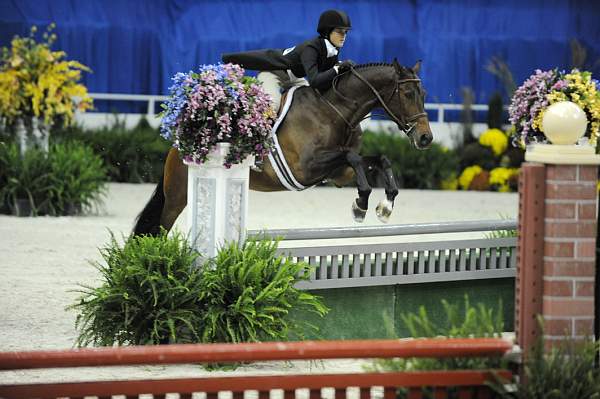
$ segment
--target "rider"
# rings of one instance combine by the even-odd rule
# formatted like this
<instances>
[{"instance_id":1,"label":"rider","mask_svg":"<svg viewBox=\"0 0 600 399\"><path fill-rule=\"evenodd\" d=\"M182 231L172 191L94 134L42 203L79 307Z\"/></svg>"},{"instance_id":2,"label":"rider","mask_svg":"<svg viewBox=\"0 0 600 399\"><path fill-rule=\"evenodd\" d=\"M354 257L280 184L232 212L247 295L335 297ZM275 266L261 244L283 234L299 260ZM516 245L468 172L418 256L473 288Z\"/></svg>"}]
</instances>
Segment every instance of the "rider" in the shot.
<instances>
[{"instance_id":1,"label":"rider","mask_svg":"<svg viewBox=\"0 0 600 399\"><path fill-rule=\"evenodd\" d=\"M317 30L319 36L305 41L299 45L285 49L271 49L225 54L221 57L224 63L236 63L246 69L262 71L257 75L257 80L261 81L266 92L272 96L274 109L278 108L281 98L281 86L309 86L324 91L330 88L333 80L337 74L347 71L354 63L350 60L346 60L338 64L338 53L343 46L348 32L351 28L351 22L346 12L331 9L322 13L319 19Z\"/></svg>"}]
</instances>

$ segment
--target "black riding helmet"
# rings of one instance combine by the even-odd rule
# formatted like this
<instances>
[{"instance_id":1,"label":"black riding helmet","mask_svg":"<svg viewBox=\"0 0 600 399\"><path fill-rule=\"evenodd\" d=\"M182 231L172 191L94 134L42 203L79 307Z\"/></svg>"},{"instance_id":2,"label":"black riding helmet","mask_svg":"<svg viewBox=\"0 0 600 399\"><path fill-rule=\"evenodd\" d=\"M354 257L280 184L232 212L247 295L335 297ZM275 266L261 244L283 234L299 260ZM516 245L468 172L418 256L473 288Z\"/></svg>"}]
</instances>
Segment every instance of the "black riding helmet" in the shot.
<instances>
[{"instance_id":1,"label":"black riding helmet","mask_svg":"<svg viewBox=\"0 0 600 399\"><path fill-rule=\"evenodd\" d=\"M346 13L342 11L331 9L333 10L328 10L322 13L319 19L317 31L321 36L321 37L328 38L332 30L339 27L350 29L351 27L351 23L350 19Z\"/></svg>"}]
</instances>

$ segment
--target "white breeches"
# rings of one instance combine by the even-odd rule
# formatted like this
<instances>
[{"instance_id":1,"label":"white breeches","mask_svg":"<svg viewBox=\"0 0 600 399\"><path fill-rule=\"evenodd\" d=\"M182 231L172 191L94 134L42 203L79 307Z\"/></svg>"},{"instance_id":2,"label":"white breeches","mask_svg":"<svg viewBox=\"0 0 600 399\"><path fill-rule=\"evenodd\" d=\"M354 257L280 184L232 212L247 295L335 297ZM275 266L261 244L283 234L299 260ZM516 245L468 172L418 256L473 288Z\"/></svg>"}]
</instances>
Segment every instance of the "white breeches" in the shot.
<instances>
[{"instance_id":1,"label":"white breeches","mask_svg":"<svg viewBox=\"0 0 600 399\"><path fill-rule=\"evenodd\" d=\"M257 78L262 85L265 92L271 96L273 108L277 113L281 100L281 93L282 83L277 75L268 71L262 71L258 73ZM305 78L298 78L291 74L287 73L288 80L284 83L289 83L290 87L297 86L308 86L309 84Z\"/></svg>"}]
</instances>

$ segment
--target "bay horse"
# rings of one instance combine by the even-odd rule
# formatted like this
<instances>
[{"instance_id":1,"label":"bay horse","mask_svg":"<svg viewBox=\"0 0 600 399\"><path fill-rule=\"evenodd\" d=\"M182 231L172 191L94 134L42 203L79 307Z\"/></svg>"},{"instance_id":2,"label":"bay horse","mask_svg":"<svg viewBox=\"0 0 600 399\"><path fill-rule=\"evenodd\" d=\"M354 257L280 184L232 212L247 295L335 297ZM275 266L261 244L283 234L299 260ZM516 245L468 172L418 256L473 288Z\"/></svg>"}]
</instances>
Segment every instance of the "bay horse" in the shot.
<instances>
[{"instance_id":1,"label":"bay horse","mask_svg":"<svg viewBox=\"0 0 600 399\"><path fill-rule=\"evenodd\" d=\"M290 168L296 180L305 186L311 186L327 180L340 187L348 183L356 176L358 196L352 204L352 213L355 220L361 223L368 209L368 201L371 189L367 179L367 172L377 172L383 175L386 198L379 203L376 210L378 217L385 223L390 216L398 190L389 162L385 156L360 157L359 153L362 132L358 123L375 108L380 106L408 137L416 149L426 149L433 139L424 105L425 92L418 76L420 60L411 68L401 66L395 58L392 64L381 63L358 65L335 78L331 89L322 94L310 87L300 87L295 91L292 105L278 130L278 140ZM176 149L172 148L167 155L163 176L151 198L138 217L133 235L157 235L161 228L169 231L187 203L187 167L182 161ZM285 191L269 161L266 158L261 172L250 170L250 189L260 191Z\"/></svg>"}]
</instances>

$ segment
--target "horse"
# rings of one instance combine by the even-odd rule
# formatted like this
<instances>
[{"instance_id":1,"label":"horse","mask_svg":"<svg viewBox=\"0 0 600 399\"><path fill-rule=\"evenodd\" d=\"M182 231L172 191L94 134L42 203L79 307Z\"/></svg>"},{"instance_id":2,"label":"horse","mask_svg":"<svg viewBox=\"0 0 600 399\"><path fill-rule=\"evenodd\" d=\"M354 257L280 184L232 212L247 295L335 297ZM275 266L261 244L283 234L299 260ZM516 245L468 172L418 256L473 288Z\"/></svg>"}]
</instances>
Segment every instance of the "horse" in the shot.
<instances>
[{"instance_id":1,"label":"horse","mask_svg":"<svg viewBox=\"0 0 600 399\"><path fill-rule=\"evenodd\" d=\"M362 222L366 214L371 190L366 173L382 173L386 198L381 201L376 208L377 217L384 222L389 220L398 191L389 160L384 155L365 157L359 155L362 132L358 123L376 107L382 107L388 116L408 137L416 150L430 147L433 137L424 105L425 91L418 76L421 62L417 62L412 68L401 66L395 58L392 63L373 63L354 66L347 71L336 76L330 89L323 93L310 87L299 87L294 93L292 105L278 129L278 141L292 173L298 182L308 187L327 180L339 187L346 186L355 176L359 195L352 203L351 210L355 221ZM163 176L146 206L138 216L132 235L158 235L163 227L168 232L187 203L187 167L182 161L176 149L171 148L166 158ZM281 191L286 189L279 180L270 162L266 158L261 171L250 169L249 189L259 191Z\"/></svg>"}]
</instances>

